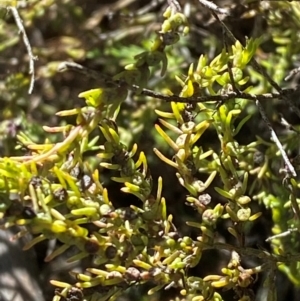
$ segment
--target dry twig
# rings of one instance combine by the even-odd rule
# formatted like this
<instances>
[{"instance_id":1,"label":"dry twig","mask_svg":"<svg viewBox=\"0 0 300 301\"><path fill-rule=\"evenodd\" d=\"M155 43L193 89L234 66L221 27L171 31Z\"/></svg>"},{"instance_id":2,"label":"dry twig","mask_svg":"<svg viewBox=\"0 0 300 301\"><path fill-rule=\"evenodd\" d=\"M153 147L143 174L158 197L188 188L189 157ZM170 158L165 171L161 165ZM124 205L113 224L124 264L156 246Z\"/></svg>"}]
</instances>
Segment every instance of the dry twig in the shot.
<instances>
[{"instance_id":1,"label":"dry twig","mask_svg":"<svg viewBox=\"0 0 300 301\"><path fill-rule=\"evenodd\" d=\"M8 10L11 11L13 16L15 20L15 22L20 32L22 33L24 45L25 45L29 58L29 74L31 74L31 78L29 87L28 92L30 95L32 92L34 87L35 75L34 62L37 58L37 57L33 55L32 48L31 46L27 35L21 18L16 7L12 6L7 6Z\"/></svg>"},{"instance_id":2,"label":"dry twig","mask_svg":"<svg viewBox=\"0 0 300 301\"><path fill-rule=\"evenodd\" d=\"M217 5L210 1L206 0L199 0L200 4L201 4L206 7L210 10L215 12L219 14L229 15L229 11L225 9L218 7Z\"/></svg>"}]
</instances>

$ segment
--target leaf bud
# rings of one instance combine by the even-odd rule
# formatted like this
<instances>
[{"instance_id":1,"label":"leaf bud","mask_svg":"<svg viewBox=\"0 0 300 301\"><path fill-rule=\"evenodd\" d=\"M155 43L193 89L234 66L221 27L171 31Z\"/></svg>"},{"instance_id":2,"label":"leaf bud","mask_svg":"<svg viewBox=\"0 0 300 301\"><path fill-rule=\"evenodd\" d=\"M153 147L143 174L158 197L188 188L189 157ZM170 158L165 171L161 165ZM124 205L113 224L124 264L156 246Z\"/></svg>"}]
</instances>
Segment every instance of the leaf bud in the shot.
<instances>
[{"instance_id":1,"label":"leaf bud","mask_svg":"<svg viewBox=\"0 0 300 301\"><path fill-rule=\"evenodd\" d=\"M170 238L166 240L166 243L168 247L172 248L176 245L176 241L173 239Z\"/></svg>"},{"instance_id":2,"label":"leaf bud","mask_svg":"<svg viewBox=\"0 0 300 301\"><path fill-rule=\"evenodd\" d=\"M203 212L202 219L204 224L211 226L215 225L218 217L215 213L213 209L207 209Z\"/></svg>"},{"instance_id":3,"label":"leaf bud","mask_svg":"<svg viewBox=\"0 0 300 301\"><path fill-rule=\"evenodd\" d=\"M251 214L251 209L249 208L246 209L244 208L240 209L239 209L237 213L237 218L238 216L239 221L248 221Z\"/></svg>"},{"instance_id":4,"label":"leaf bud","mask_svg":"<svg viewBox=\"0 0 300 301\"><path fill-rule=\"evenodd\" d=\"M169 20L165 20L162 25L161 29L162 33L166 33L170 31L171 31L172 27L172 25L170 21Z\"/></svg>"},{"instance_id":5,"label":"leaf bud","mask_svg":"<svg viewBox=\"0 0 300 301\"><path fill-rule=\"evenodd\" d=\"M100 206L100 214L105 217L105 216L109 216L109 215L112 211L112 209L109 205L105 204L104 204Z\"/></svg>"},{"instance_id":6,"label":"leaf bud","mask_svg":"<svg viewBox=\"0 0 300 301\"><path fill-rule=\"evenodd\" d=\"M106 277L106 279L122 278L123 278L122 272L121 274L119 271L112 271L108 273Z\"/></svg>"},{"instance_id":7,"label":"leaf bud","mask_svg":"<svg viewBox=\"0 0 300 301\"><path fill-rule=\"evenodd\" d=\"M166 10L163 14L163 17L167 19L171 17L172 13L172 9L171 6L168 6Z\"/></svg>"},{"instance_id":8,"label":"leaf bud","mask_svg":"<svg viewBox=\"0 0 300 301\"><path fill-rule=\"evenodd\" d=\"M193 240L188 236L186 236L182 238L182 242L184 242L187 246L191 246L193 244Z\"/></svg>"},{"instance_id":9,"label":"leaf bud","mask_svg":"<svg viewBox=\"0 0 300 301\"><path fill-rule=\"evenodd\" d=\"M249 203L250 201L251 203L251 198L248 196L242 196L240 197L236 200L238 204L239 203L241 205L245 205Z\"/></svg>"}]
</instances>

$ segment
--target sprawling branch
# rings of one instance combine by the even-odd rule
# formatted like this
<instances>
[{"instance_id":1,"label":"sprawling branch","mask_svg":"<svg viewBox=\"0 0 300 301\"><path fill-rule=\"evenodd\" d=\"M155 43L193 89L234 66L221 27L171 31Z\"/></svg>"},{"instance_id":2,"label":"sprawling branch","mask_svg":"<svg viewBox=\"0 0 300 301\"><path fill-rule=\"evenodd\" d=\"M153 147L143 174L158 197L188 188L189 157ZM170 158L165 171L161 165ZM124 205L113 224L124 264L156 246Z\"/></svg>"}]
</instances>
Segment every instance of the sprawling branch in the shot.
<instances>
[{"instance_id":1,"label":"sprawling branch","mask_svg":"<svg viewBox=\"0 0 300 301\"><path fill-rule=\"evenodd\" d=\"M194 96L186 98L175 95L168 95L144 88L141 92L141 94L154 98L164 100L168 102L174 101L175 102L185 103L198 102L205 102L209 101L224 102L231 99L238 98L250 100L255 101L270 101L274 99L280 99L294 94L298 90L292 89L285 89L280 92L269 93L259 94L258 95L254 94L246 93L238 91L239 92L230 92L220 95L198 96ZM94 79L98 81L100 86L102 85L109 84L119 85L121 81L115 81L108 76L95 70L87 68L79 64L73 62L69 62L65 61L60 64L58 68L58 72L73 71L85 75L86 77ZM129 86L128 84L128 89L134 92L140 90L139 86L135 85Z\"/></svg>"}]
</instances>

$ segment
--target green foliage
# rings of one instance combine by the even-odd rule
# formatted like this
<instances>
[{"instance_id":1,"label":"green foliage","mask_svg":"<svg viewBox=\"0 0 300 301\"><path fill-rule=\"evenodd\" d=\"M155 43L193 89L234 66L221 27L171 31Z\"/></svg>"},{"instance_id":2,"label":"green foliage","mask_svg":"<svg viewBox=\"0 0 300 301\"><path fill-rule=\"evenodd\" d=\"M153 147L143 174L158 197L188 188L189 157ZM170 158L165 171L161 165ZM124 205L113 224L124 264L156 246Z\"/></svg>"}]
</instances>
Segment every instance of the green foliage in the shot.
<instances>
[{"instance_id":1,"label":"green foliage","mask_svg":"<svg viewBox=\"0 0 300 301\"><path fill-rule=\"evenodd\" d=\"M113 58L131 60L121 71L114 68L111 80L105 80L96 87L79 94L86 102L74 108L62 108L55 115L65 120L56 126L43 126L44 133L32 124L23 125L23 129L11 137L5 130L8 120L14 120L16 125L23 123L10 110L11 102L18 102L24 88L28 83L22 74L9 75L4 82L9 92L6 98L0 132L5 150L0 160L0 210L4 229L17 225L25 227L16 237L30 233L34 237L23 249L29 249L41 241L55 239L60 243L46 258L47 263L74 246L78 252L67 259L68 263L93 257L93 265L85 267L85 272L71 272L75 282L69 284L63 280L51 280L51 284L59 288L53 300L72 300L72 295L77 294L78 300L115 300L129 288L150 284L149 295L175 287L180 300L205 301L226 300L224 291L231 291L239 301L250 300L253 294L251 287L260 273L266 273L265 284L269 301L276 300L275 275L277 268L285 274L295 286L300 286L299 223L299 180L282 167L282 157L276 144L257 130L246 139L240 138L247 135L248 125L258 128L266 125L258 117L252 103L264 93L273 92L271 83L261 71L253 68L253 60L264 66L274 80L280 84L296 58L299 46L294 45L300 7L297 3L269 3L279 13L267 12L266 17L274 29L265 36L233 42L228 48L227 42L213 55L201 54L198 60L186 62L186 74L171 74L170 70L179 61L171 55L186 45L180 40L191 31L189 17L169 6L163 14L160 27L152 43L144 42L148 47L133 47L141 53L123 52L113 48L109 51ZM176 223L176 214L169 214L169 202L162 194L171 195L172 187L165 187L164 172L155 179L151 173L152 164L158 166L171 167L178 184L184 188L186 204L194 209L197 216L183 221L187 226L195 229L196 237L187 234ZM270 250L246 245L246 237L269 209L272 216L272 237L263 237L270 242ZM212 250L231 252L231 256L217 266L220 274L192 275L191 269L202 265L202 257ZM115 206L107 181L121 184L121 191L138 199L140 205ZM298 125L292 125L280 138L290 158L298 148ZM156 157L140 150L138 132L140 127L149 132L155 127L151 146ZM268 37L273 39L275 50L267 59L258 56ZM292 13L291 29L287 29L278 25L286 8ZM138 113L127 107L133 94L139 106ZM90 51L79 49L71 57L86 53L98 57L92 46ZM159 94L146 90L156 85L165 94ZM299 159L296 155L290 162L298 172ZM0 46L0 52L13 45L5 41ZM253 256L256 262L250 266L243 264ZM160 79L153 85L151 80L165 76L166 85ZM13 155L11 144L18 145L18 152ZM82 11L68 8L80 18ZM282 55L276 66L271 63ZM231 93L237 94L223 101ZM56 72L50 73L48 77L54 77ZM51 114L46 107L44 114ZM167 97L170 103L164 102Z\"/></svg>"}]
</instances>

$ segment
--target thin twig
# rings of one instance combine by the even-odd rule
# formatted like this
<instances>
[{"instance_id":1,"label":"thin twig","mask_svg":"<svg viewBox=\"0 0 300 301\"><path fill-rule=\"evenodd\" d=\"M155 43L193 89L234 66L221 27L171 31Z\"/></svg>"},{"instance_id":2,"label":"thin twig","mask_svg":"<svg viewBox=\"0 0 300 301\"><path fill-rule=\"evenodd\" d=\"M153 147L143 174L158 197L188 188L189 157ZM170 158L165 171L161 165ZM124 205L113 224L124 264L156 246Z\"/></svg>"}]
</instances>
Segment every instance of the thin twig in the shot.
<instances>
[{"instance_id":1,"label":"thin twig","mask_svg":"<svg viewBox=\"0 0 300 301\"><path fill-rule=\"evenodd\" d=\"M226 9L221 8L217 6L217 5L210 1L206 0L199 0L200 4L201 4L210 10L220 14L229 15L230 15L229 11Z\"/></svg>"},{"instance_id":2,"label":"thin twig","mask_svg":"<svg viewBox=\"0 0 300 301\"><path fill-rule=\"evenodd\" d=\"M182 97L175 95L166 95L150 90L146 89L142 89L141 94L149 96L158 99L164 100L168 102L190 103L193 102L206 102L210 101L223 102L236 98L251 100L268 101L275 99L281 98L281 96L278 92L272 93L267 93L258 95L250 94L242 92L238 93L233 91L234 92L230 92L220 95L198 96L194 96L187 98ZM138 90L138 86L133 85L130 89L134 91Z\"/></svg>"},{"instance_id":3,"label":"thin twig","mask_svg":"<svg viewBox=\"0 0 300 301\"><path fill-rule=\"evenodd\" d=\"M82 74L88 78L96 79L99 83L99 85L113 83L117 85L117 82L114 81L106 75L97 71L83 66L79 64L74 62L65 61L60 63L57 69L58 72L73 71Z\"/></svg>"},{"instance_id":4,"label":"thin twig","mask_svg":"<svg viewBox=\"0 0 300 301\"><path fill-rule=\"evenodd\" d=\"M166 1L164 0L152 0L152 1L148 3L144 6L138 10L137 11L136 13L132 13L132 16L142 16L149 12L150 11L154 10L157 7L164 2Z\"/></svg>"},{"instance_id":5,"label":"thin twig","mask_svg":"<svg viewBox=\"0 0 300 301\"><path fill-rule=\"evenodd\" d=\"M268 127L272 138L277 147L281 153L283 159L291 175L295 177L297 176L296 172L287 155L284 149L275 132L273 129L269 120L259 100L256 100L256 105L265 123Z\"/></svg>"},{"instance_id":6,"label":"thin twig","mask_svg":"<svg viewBox=\"0 0 300 301\"><path fill-rule=\"evenodd\" d=\"M300 67L298 67L294 69L289 72L289 74L283 79L286 81L290 80L290 79L298 73L300 72Z\"/></svg>"},{"instance_id":7,"label":"thin twig","mask_svg":"<svg viewBox=\"0 0 300 301\"><path fill-rule=\"evenodd\" d=\"M172 9L173 10L177 12L181 11L181 7L179 2L176 0L167 0L168 4Z\"/></svg>"},{"instance_id":8,"label":"thin twig","mask_svg":"<svg viewBox=\"0 0 300 301\"><path fill-rule=\"evenodd\" d=\"M234 80L233 72L232 71L233 65L231 60L228 60L227 64L228 68L228 71L231 83L233 90L234 91L239 93L239 90L238 90ZM225 31L224 28L222 28L223 40L224 45L227 53L229 54L229 47L227 39L227 36Z\"/></svg>"},{"instance_id":9,"label":"thin twig","mask_svg":"<svg viewBox=\"0 0 300 301\"><path fill-rule=\"evenodd\" d=\"M29 74L31 74L31 78L28 93L31 94L34 88L35 74L34 61L38 58L33 55L33 54L31 46L27 35L21 18L16 7L10 6L8 6L8 11L9 9L12 13L15 20L15 22L20 32L22 33L24 45L25 45L29 58Z\"/></svg>"},{"instance_id":10,"label":"thin twig","mask_svg":"<svg viewBox=\"0 0 300 301\"><path fill-rule=\"evenodd\" d=\"M290 182L288 185L289 189L291 193L290 196L291 206L297 219L300 220L300 211L298 202L296 197L297 195L297 191L298 189Z\"/></svg>"},{"instance_id":11,"label":"thin twig","mask_svg":"<svg viewBox=\"0 0 300 301\"><path fill-rule=\"evenodd\" d=\"M289 235L291 235L292 232L295 232L300 231L296 228L291 228L287 230L288 231L282 232L280 233L269 237L264 241L268 242L272 240L285 237Z\"/></svg>"}]
</instances>

